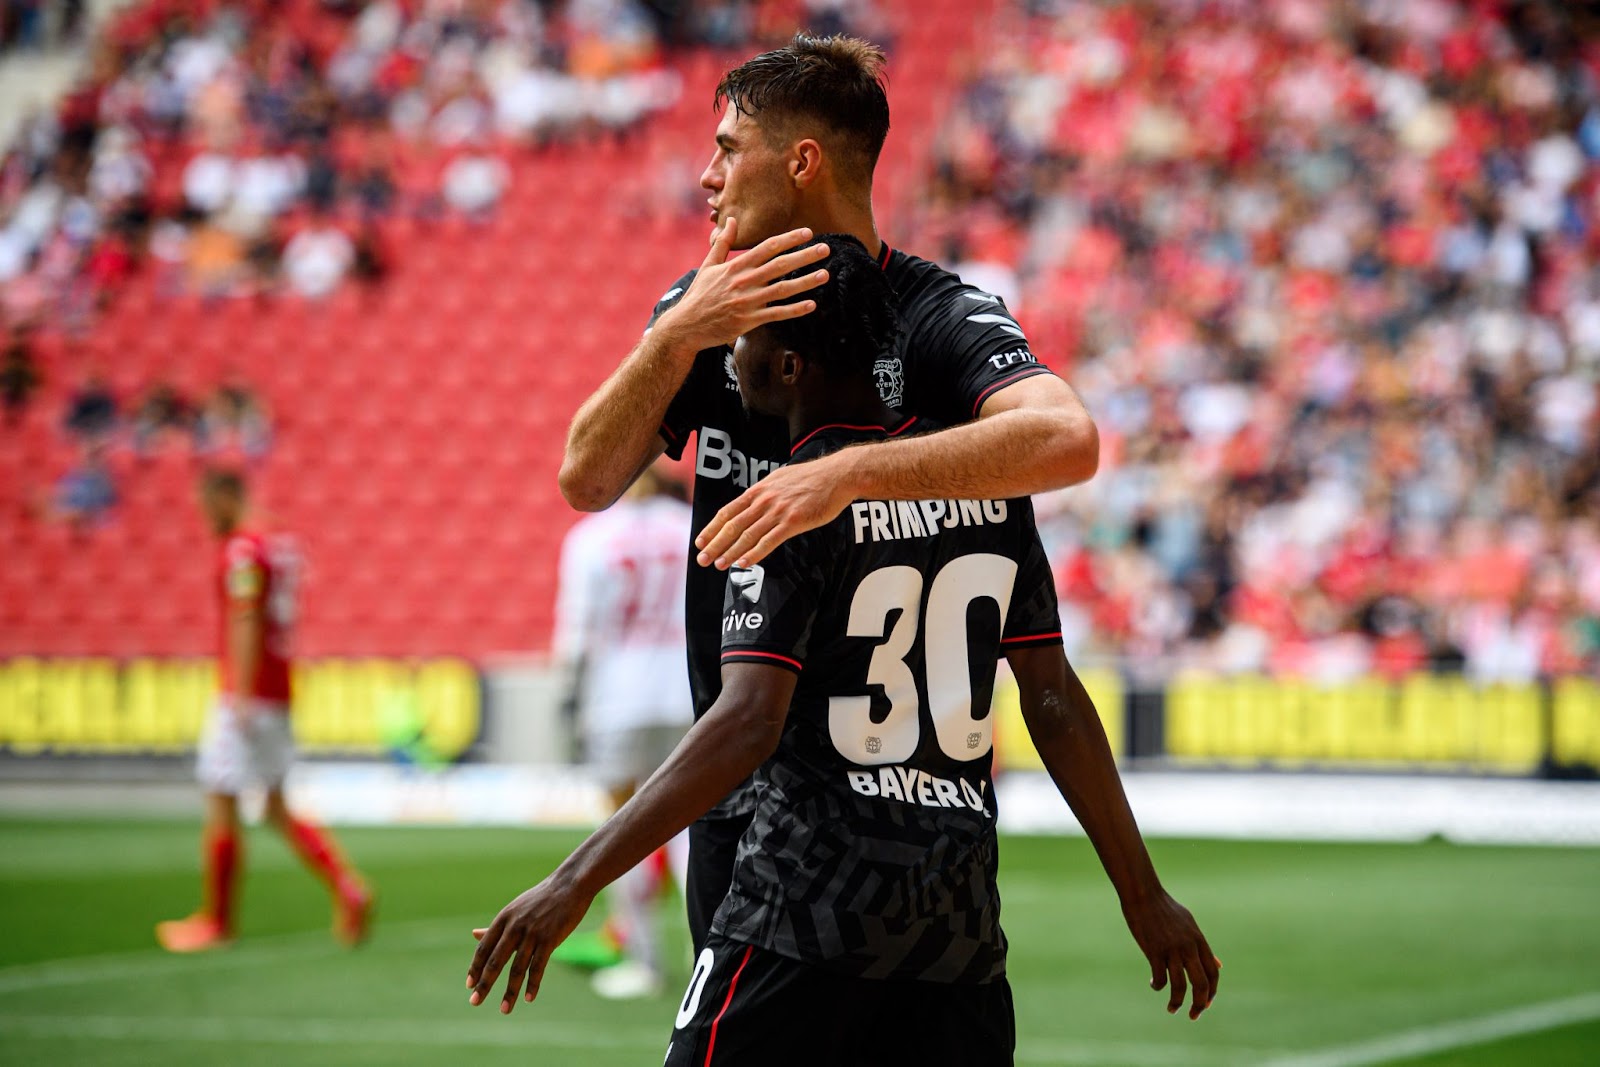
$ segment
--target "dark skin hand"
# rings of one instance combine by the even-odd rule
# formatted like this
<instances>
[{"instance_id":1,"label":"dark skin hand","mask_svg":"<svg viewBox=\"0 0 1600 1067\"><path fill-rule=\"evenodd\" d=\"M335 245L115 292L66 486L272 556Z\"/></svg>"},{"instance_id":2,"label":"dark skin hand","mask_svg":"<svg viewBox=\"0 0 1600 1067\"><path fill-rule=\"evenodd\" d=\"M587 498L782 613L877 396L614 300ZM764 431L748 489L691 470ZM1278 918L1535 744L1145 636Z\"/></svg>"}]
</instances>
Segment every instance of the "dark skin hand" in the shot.
<instances>
[{"instance_id":1,"label":"dark skin hand","mask_svg":"<svg viewBox=\"0 0 1600 1067\"><path fill-rule=\"evenodd\" d=\"M691 729L666 762L646 782L641 789L545 879L507 904L488 927L472 930L479 943L466 975L472 1006L484 1003L503 970L508 975L499 1010L509 1015L520 992L528 1003L536 999L551 952L575 929L602 888L621 876L714 806L758 768L778 746L797 676L782 668L733 662L722 667L722 692L716 703Z\"/></svg>"},{"instance_id":2,"label":"dark skin hand","mask_svg":"<svg viewBox=\"0 0 1600 1067\"><path fill-rule=\"evenodd\" d=\"M1158 991L1171 984L1167 1012L1177 1013L1192 989L1189 1018L1196 1021L1216 998L1221 966L1191 913L1165 891L1158 879L1129 806L1098 713L1059 645L1010 651L1006 657L1019 684L1023 717L1045 766L1093 844L1120 899L1125 922L1151 967L1151 987Z\"/></svg>"}]
</instances>

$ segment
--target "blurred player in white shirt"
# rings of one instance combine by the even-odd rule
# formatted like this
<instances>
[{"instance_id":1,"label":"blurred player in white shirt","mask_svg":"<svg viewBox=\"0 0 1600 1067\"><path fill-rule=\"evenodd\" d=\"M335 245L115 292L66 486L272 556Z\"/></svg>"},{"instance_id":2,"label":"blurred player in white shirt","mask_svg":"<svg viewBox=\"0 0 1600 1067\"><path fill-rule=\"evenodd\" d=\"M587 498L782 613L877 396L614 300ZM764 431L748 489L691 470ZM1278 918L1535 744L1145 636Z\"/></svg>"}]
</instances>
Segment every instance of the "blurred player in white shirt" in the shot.
<instances>
[{"instance_id":1,"label":"blurred player in white shirt","mask_svg":"<svg viewBox=\"0 0 1600 1067\"><path fill-rule=\"evenodd\" d=\"M671 753L692 722L692 702L687 673L684 625L684 547L691 533L691 512L669 478L652 469L611 509L587 516L571 529L562 547L554 652L569 678L588 766L616 809ZM596 972L593 988L604 997L617 999L654 995L661 989L660 938L652 912L663 882L662 863L647 860L613 885L607 936L622 945L625 958ZM681 887L687 862L687 837L680 834L665 850L673 873ZM607 946L580 943L564 957L577 964L606 962Z\"/></svg>"}]
</instances>

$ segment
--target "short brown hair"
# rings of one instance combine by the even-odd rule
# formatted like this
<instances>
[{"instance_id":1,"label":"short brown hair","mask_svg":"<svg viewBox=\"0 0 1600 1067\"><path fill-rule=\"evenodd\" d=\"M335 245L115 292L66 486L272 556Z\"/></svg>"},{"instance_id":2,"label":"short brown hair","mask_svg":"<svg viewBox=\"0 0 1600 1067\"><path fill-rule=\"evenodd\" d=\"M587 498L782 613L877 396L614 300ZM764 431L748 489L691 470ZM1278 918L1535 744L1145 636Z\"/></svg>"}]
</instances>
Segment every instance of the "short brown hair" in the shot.
<instances>
[{"instance_id":1,"label":"short brown hair","mask_svg":"<svg viewBox=\"0 0 1600 1067\"><path fill-rule=\"evenodd\" d=\"M207 494L221 494L237 500L243 500L247 492L246 482L243 473L233 467L211 467L204 470L201 477L201 490Z\"/></svg>"},{"instance_id":2,"label":"short brown hair","mask_svg":"<svg viewBox=\"0 0 1600 1067\"><path fill-rule=\"evenodd\" d=\"M869 182L890 126L884 71L885 53L876 45L856 37L837 35L819 38L801 32L787 45L756 56L724 74L716 89L715 106L719 110L727 103L751 117L767 112L780 120L805 119L821 124L837 141L845 166L863 180Z\"/></svg>"}]
</instances>

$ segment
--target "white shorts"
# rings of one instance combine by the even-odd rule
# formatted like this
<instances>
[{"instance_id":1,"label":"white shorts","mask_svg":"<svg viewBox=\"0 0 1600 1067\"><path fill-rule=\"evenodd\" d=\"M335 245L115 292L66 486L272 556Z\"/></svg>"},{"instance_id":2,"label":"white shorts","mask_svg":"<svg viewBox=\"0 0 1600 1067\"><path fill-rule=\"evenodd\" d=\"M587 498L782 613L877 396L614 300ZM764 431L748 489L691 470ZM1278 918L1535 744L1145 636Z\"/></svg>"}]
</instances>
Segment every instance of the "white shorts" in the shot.
<instances>
[{"instance_id":1,"label":"white shorts","mask_svg":"<svg viewBox=\"0 0 1600 1067\"><path fill-rule=\"evenodd\" d=\"M642 784L669 756L687 731L688 726L656 724L622 729L588 731L585 735L587 765L598 784L609 790Z\"/></svg>"},{"instance_id":2,"label":"white shorts","mask_svg":"<svg viewBox=\"0 0 1600 1067\"><path fill-rule=\"evenodd\" d=\"M259 701L247 702L220 700L211 708L198 748L197 778L209 793L236 795L250 788L272 788L283 785L293 759L294 746L289 716L282 705Z\"/></svg>"}]
</instances>

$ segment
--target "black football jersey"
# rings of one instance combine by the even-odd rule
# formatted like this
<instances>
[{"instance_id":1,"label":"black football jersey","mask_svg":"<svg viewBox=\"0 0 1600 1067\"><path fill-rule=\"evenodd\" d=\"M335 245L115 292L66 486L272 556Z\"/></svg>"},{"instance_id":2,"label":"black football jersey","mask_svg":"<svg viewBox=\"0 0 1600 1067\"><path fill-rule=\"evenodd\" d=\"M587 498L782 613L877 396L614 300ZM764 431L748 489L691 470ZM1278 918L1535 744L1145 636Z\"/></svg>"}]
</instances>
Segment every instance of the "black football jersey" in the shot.
<instances>
[{"instance_id":1,"label":"black football jersey","mask_svg":"<svg viewBox=\"0 0 1600 1067\"><path fill-rule=\"evenodd\" d=\"M903 330L895 353L877 361L874 372L883 401L906 413L950 425L972 420L990 395L1013 382L1051 371L1036 361L1019 326L999 298L962 283L954 273L885 245L880 260L897 295ZM688 377L671 404L659 431L672 458L680 458L692 435L696 438L692 528L696 534L726 505L770 471L789 461L790 441L782 420L745 413L737 390L730 347L724 346L700 352ZM690 677L697 719L711 707L721 690L718 658L725 573L696 565L691 544L687 568L686 629ZM676 304L693 281L696 271L689 271L657 302L650 323ZM735 791L713 814L728 816L747 813L754 804L748 787Z\"/></svg>"},{"instance_id":2,"label":"black football jersey","mask_svg":"<svg viewBox=\"0 0 1600 1067\"><path fill-rule=\"evenodd\" d=\"M727 573L719 662L762 663L794 671L799 677L779 748L755 775L755 816L739 847L731 888L712 925L713 931L790 957L868 977L980 983L1004 974L1006 943L999 924L991 700L998 658L1007 649L1061 643L1055 586L1027 499L1004 500L856 501L831 524L787 541L759 565ZM794 461L810 459L851 442L917 432L917 419L877 430L825 427L797 445Z\"/></svg>"}]
</instances>

